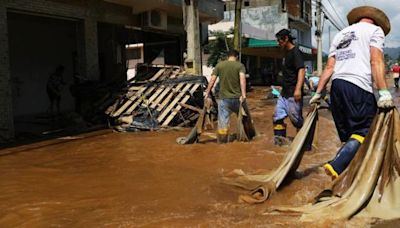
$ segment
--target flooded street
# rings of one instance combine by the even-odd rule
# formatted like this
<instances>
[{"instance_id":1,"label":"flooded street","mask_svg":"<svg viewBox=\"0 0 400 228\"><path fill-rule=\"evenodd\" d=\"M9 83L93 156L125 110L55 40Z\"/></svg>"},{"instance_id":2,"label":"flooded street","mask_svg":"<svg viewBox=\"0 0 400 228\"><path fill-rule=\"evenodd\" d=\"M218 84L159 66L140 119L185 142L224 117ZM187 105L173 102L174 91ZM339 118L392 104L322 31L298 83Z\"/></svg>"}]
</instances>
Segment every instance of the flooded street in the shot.
<instances>
[{"instance_id":1,"label":"flooded street","mask_svg":"<svg viewBox=\"0 0 400 228\"><path fill-rule=\"evenodd\" d=\"M293 205L303 205L311 201L330 181L321 169L316 167L334 156L340 143L329 110L320 111L318 139L318 148L305 154L296 179L276 193L265 203L257 205L238 204L238 197L242 190L221 183L221 177L224 172L239 168L247 172L255 172L259 170L272 170L278 166L287 148L273 146L271 118L275 101L260 99L265 96L264 90L256 90L249 96L249 103L257 131L259 136L251 143L233 143L219 146L212 137L202 136L201 143L193 145L177 145L175 139L188 133L188 129L181 131L174 130L161 132L129 133L118 133L106 130L29 145L0 150L0 227L95 227L100 226L119 227L178 227L195 226L230 227L234 226L245 227L263 226L274 227L303 227L329 225L343 227L343 221L328 223L317 221L311 224L299 223L299 216L281 215L263 215L264 210L272 206ZM345 223L350 226L367 226L367 221L356 218ZM289 136L294 136L295 131L289 123ZM397 92L396 103L400 104ZM306 113L308 107L303 108Z\"/></svg>"}]
</instances>

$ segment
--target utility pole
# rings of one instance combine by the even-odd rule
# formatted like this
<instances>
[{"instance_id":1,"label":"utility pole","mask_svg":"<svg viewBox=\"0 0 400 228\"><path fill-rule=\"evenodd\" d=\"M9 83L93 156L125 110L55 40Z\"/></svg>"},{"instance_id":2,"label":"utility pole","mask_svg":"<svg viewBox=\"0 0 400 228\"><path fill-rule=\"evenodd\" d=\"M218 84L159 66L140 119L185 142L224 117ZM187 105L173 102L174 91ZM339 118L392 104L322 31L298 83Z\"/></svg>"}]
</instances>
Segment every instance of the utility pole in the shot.
<instances>
[{"instance_id":1,"label":"utility pole","mask_svg":"<svg viewBox=\"0 0 400 228\"><path fill-rule=\"evenodd\" d=\"M234 30L234 49L238 51L240 51L241 47L241 20L242 2L244 1L240 0L235 0L235 11Z\"/></svg>"},{"instance_id":2,"label":"utility pole","mask_svg":"<svg viewBox=\"0 0 400 228\"><path fill-rule=\"evenodd\" d=\"M201 73L201 53L200 36L199 21L198 4L198 0L182 0L183 18L183 23L186 31L187 37L187 55L185 59L185 69L189 74L193 74L200 75Z\"/></svg>"},{"instance_id":3,"label":"utility pole","mask_svg":"<svg viewBox=\"0 0 400 228\"><path fill-rule=\"evenodd\" d=\"M329 44L328 42L330 48L331 42L331 26L328 26L328 35L329 33L328 37L329 35L328 39L329 38L328 40Z\"/></svg>"},{"instance_id":4,"label":"utility pole","mask_svg":"<svg viewBox=\"0 0 400 228\"><path fill-rule=\"evenodd\" d=\"M321 13L321 0L317 0L316 9L316 21L317 27L315 35L316 35L317 45L317 71L318 75L321 75L322 73L322 32Z\"/></svg>"}]
</instances>

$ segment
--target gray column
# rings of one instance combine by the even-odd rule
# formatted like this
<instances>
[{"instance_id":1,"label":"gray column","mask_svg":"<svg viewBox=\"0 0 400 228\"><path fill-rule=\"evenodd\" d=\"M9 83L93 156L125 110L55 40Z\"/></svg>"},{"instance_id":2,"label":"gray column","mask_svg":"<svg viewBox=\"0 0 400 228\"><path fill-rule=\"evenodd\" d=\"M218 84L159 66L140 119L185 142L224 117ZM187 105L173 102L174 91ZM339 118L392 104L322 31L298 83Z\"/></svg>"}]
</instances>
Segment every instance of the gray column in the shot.
<instances>
[{"instance_id":1,"label":"gray column","mask_svg":"<svg viewBox=\"0 0 400 228\"><path fill-rule=\"evenodd\" d=\"M13 108L12 103L12 96L10 74L9 52L8 37L7 14L8 13L4 5L0 7L0 137L0 143L2 142L2 138L10 139L10 138L14 137Z\"/></svg>"},{"instance_id":2,"label":"gray column","mask_svg":"<svg viewBox=\"0 0 400 228\"><path fill-rule=\"evenodd\" d=\"M201 74L201 59L200 36L199 23L198 4L198 0L189 0L181 2L185 5L183 6L184 18L184 24L187 35L187 57L185 61L186 69L187 72L199 75Z\"/></svg>"},{"instance_id":3,"label":"gray column","mask_svg":"<svg viewBox=\"0 0 400 228\"><path fill-rule=\"evenodd\" d=\"M85 47L85 52L86 74L86 78L90 80L95 80L99 79L100 75L99 74L99 67L98 44L97 20L92 17L85 18L84 25Z\"/></svg>"}]
</instances>

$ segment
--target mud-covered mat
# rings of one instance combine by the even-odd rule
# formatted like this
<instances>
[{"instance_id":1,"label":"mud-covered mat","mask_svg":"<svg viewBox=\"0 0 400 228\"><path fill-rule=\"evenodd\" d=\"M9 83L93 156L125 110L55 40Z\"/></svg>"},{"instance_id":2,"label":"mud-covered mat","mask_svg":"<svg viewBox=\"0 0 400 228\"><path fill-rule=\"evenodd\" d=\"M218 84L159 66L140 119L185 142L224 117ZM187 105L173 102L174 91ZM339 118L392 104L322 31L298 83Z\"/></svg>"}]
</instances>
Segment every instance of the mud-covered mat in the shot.
<instances>
[{"instance_id":1,"label":"mud-covered mat","mask_svg":"<svg viewBox=\"0 0 400 228\"><path fill-rule=\"evenodd\" d=\"M400 117L397 109L393 109L387 112L382 112L377 115L364 142L346 171L333 182L330 187L319 194L315 199L315 203L296 208L284 207L272 209L265 213L278 212L294 212L302 214L301 220L306 221L314 221L321 218L338 219L349 219L356 215L369 218L388 219L393 219L400 218L400 179L398 178L400 173Z\"/></svg>"},{"instance_id":2,"label":"mud-covered mat","mask_svg":"<svg viewBox=\"0 0 400 228\"><path fill-rule=\"evenodd\" d=\"M278 168L271 173L259 174L247 174L240 170L234 170L223 177L223 181L224 183L240 187L250 191L248 194L242 195L239 197L239 201L250 203L261 203L268 199L270 195L276 191L287 177L292 175L297 169L300 164L302 158L307 145L311 144L313 138L318 117L317 107L315 105L309 114L308 114L303 126L294 139L287 152L284 159Z\"/></svg>"},{"instance_id":3,"label":"mud-covered mat","mask_svg":"<svg viewBox=\"0 0 400 228\"><path fill-rule=\"evenodd\" d=\"M240 105L237 122L237 140L240 141L249 141L253 139L256 135L256 131L254 125L248 106L246 101L244 101L240 103Z\"/></svg>"}]
</instances>

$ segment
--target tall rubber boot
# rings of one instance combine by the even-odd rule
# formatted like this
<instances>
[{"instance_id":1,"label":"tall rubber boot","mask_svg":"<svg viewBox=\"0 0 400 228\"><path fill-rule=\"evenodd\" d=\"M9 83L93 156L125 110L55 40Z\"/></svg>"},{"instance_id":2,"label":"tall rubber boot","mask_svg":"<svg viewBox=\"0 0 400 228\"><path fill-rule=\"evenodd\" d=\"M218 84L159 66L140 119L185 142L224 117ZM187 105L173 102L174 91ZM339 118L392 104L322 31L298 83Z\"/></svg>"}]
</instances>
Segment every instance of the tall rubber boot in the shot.
<instances>
[{"instance_id":1,"label":"tall rubber boot","mask_svg":"<svg viewBox=\"0 0 400 228\"><path fill-rule=\"evenodd\" d=\"M228 142L228 129L218 129L217 136L217 143L222 144L224 144Z\"/></svg>"},{"instance_id":2,"label":"tall rubber boot","mask_svg":"<svg viewBox=\"0 0 400 228\"><path fill-rule=\"evenodd\" d=\"M355 155L364 140L364 137L359 135L353 134L350 138L339 150L335 158L331 161L324 165L327 174L331 176L333 180L334 179L337 178L347 167Z\"/></svg>"},{"instance_id":3,"label":"tall rubber boot","mask_svg":"<svg viewBox=\"0 0 400 228\"><path fill-rule=\"evenodd\" d=\"M282 146L286 144L287 144L286 133L286 124L282 122L280 123L274 123L274 144L277 145Z\"/></svg>"}]
</instances>

